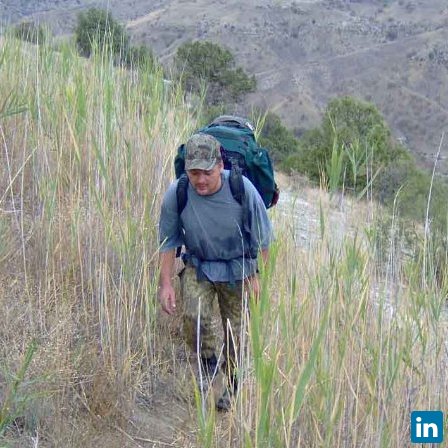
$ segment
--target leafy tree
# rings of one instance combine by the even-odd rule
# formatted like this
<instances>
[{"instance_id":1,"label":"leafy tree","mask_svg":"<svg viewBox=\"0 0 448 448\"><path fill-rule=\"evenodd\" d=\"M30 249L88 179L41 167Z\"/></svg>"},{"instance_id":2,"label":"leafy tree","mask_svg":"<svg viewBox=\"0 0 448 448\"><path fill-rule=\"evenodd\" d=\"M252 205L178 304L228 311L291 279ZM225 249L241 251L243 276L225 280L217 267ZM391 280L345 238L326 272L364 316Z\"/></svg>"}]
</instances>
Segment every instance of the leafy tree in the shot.
<instances>
[{"instance_id":1,"label":"leafy tree","mask_svg":"<svg viewBox=\"0 0 448 448\"><path fill-rule=\"evenodd\" d=\"M75 32L77 45L81 54L86 57L90 56L94 48L109 48L113 55L123 55L127 53L129 44L129 38L125 32L124 28L113 18L110 12L102 9L92 8L85 12L79 13L77 26Z\"/></svg>"},{"instance_id":2,"label":"leafy tree","mask_svg":"<svg viewBox=\"0 0 448 448\"><path fill-rule=\"evenodd\" d=\"M202 92L205 86L207 90L206 95L206 99L209 104L214 105L227 101L238 101L242 95L254 91L256 87L256 81L254 76L248 76L241 67L235 67L235 62L234 57L230 51L214 43L207 41L196 41L194 42L187 42L178 48L175 58L175 63L176 69L183 82L186 89L198 93Z\"/></svg>"},{"instance_id":3,"label":"leafy tree","mask_svg":"<svg viewBox=\"0 0 448 448\"><path fill-rule=\"evenodd\" d=\"M222 85L227 88L231 96L234 100L238 100L242 96L248 93L255 91L256 87L256 80L254 75L248 76L241 67L238 67L233 70L227 70L222 73L221 82Z\"/></svg>"},{"instance_id":4,"label":"leafy tree","mask_svg":"<svg viewBox=\"0 0 448 448\"><path fill-rule=\"evenodd\" d=\"M300 141L299 153L288 159L289 164L294 168L309 175L313 180L319 180L323 173L326 178L331 177L330 167L335 156L341 160L340 176L338 184L358 190L362 190L372 178L378 174L394 160L409 158L405 150L393 141L390 130L381 114L374 105L351 97L342 97L331 100L326 109L321 126L316 129L306 132Z\"/></svg>"},{"instance_id":5,"label":"leafy tree","mask_svg":"<svg viewBox=\"0 0 448 448\"><path fill-rule=\"evenodd\" d=\"M334 99L328 104L322 125L322 129L324 136L332 142L335 136L345 146L352 145L358 143L362 145L374 145L376 155L387 158L389 153L390 145L390 131L382 116L378 110L372 103L368 103L352 97L344 97Z\"/></svg>"}]
</instances>

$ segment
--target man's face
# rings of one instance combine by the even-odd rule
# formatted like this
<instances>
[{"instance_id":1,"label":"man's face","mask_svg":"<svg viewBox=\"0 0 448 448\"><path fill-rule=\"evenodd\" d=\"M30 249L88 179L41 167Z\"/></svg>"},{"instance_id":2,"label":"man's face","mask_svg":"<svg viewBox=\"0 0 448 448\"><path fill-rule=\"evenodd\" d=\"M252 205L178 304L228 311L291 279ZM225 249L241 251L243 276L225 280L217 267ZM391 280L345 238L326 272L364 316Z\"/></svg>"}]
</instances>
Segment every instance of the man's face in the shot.
<instances>
[{"instance_id":1,"label":"man's face","mask_svg":"<svg viewBox=\"0 0 448 448\"><path fill-rule=\"evenodd\" d=\"M197 169L187 170L187 175L189 180L196 192L200 195L210 195L218 191L221 187L221 172L223 168L223 162L219 161L211 170L201 170Z\"/></svg>"}]
</instances>

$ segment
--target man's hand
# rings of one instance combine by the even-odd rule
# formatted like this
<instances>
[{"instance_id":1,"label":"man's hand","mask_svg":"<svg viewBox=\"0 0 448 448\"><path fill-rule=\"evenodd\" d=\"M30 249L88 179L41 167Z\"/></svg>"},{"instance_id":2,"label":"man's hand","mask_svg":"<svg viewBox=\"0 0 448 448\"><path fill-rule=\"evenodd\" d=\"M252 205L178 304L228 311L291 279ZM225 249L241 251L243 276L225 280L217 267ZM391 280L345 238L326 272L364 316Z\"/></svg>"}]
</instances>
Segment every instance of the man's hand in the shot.
<instances>
[{"instance_id":1,"label":"man's hand","mask_svg":"<svg viewBox=\"0 0 448 448\"><path fill-rule=\"evenodd\" d=\"M260 294L260 286L258 274L254 274L251 276L246 278L245 283L245 284L248 289L250 294L253 295L254 299L258 301Z\"/></svg>"},{"instance_id":2,"label":"man's hand","mask_svg":"<svg viewBox=\"0 0 448 448\"><path fill-rule=\"evenodd\" d=\"M160 253L160 267L159 292L158 297L163 310L170 315L174 314L176 306L175 301L175 293L172 284L173 273L175 258L175 250L169 250L171 251Z\"/></svg>"},{"instance_id":3,"label":"man's hand","mask_svg":"<svg viewBox=\"0 0 448 448\"><path fill-rule=\"evenodd\" d=\"M163 310L168 314L172 316L175 312L176 308L175 291L171 284L168 285L160 286L159 293L159 300Z\"/></svg>"}]
</instances>

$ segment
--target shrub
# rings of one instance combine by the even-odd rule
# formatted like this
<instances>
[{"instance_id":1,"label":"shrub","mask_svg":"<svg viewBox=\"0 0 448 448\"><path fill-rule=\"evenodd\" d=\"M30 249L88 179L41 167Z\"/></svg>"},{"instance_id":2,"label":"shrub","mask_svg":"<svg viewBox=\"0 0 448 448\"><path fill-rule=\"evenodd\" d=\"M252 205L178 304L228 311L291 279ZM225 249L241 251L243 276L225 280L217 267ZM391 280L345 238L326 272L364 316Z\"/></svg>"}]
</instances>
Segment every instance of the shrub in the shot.
<instances>
[{"instance_id":1,"label":"shrub","mask_svg":"<svg viewBox=\"0 0 448 448\"><path fill-rule=\"evenodd\" d=\"M305 174L312 180L320 180L321 175L324 170L325 162L327 155L322 133L319 127L305 132L299 140L299 144L298 151L288 156L283 163L284 168L293 171Z\"/></svg>"},{"instance_id":2,"label":"shrub","mask_svg":"<svg viewBox=\"0 0 448 448\"><path fill-rule=\"evenodd\" d=\"M247 75L241 67L235 67L234 57L230 51L217 44L207 41L197 41L193 42L187 42L178 48L175 58L175 65L178 76L182 79L183 84L186 89L195 93L201 93L206 86L206 102L212 105L227 101L236 101L240 100L242 95L254 91L256 87L256 82L255 77Z\"/></svg>"},{"instance_id":3,"label":"shrub","mask_svg":"<svg viewBox=\"0 0 448 448\"><path fill-rule=\"evenodd\" d=\"M404 156L395 162L397 163L390 164L385 168L375 182L375 196L382 204L392 204L398 191L407 183L416 184L422 183L420 179L423 174L417 167L415 161L411 156L405 157Z\"/></svg>"},{"instance_id":4,"label":"shrub","mask_svg":"<svg viewBox=\"0 0 448 448\"><path fill-rule=\"evenodd\" d=\"M328 179L330 175L331 160L336 154L341 161L340 177L337 183L340 187L344 186L360 191L393 160L397 160L408 157L405 150L392 140L390 130L380 113L374 105L351 97L343 97L331 100L326 109L321 126L305 133L299 142L299 151L297 155L292 156L289 160L293 168L308 175L311 179L320 180L322 175Z\"/></svg>"},{"instance_id":5,"label":"shrub","mask_svg":"<svg viewBox=\"0 0 448 448\"><path fill-rule=\"evenodd\" d=\"M129 38L125 32L123 26L118 23L112 16L110 12L105 10L92 8L85 12L80 13L78 17L78 23L75 32L77 45L80 52L83 56L89 57L95 47L101 49L108 48L115 55L126 54L128 49L129 42Z\"/></svg>"}]
</instances>

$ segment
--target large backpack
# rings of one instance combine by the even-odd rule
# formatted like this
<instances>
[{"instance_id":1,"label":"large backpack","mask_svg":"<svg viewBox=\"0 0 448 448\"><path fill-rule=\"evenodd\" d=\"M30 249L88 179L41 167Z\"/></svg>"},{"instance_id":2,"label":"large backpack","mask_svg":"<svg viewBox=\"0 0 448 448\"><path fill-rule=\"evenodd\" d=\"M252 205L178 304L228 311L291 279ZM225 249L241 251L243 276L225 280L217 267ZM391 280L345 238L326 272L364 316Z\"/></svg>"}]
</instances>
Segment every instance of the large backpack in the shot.
<instances>
[{"instance_id":1,"label":"large backpack","mask_svg":"<svg viewBox=\"0 0 448 448\"><path fill-rule=\"evenodd\" d=\"M240 117L227 115L223 115L214 120L209 124L196 132L212 135L221 143L224 168L231 171L230 184L233 196L240 204L244 196L243 185L241 174L247 177L253 184L258 191L267 209L277 204L279 196L279 190L275 182L272 163L266 149L260 147L255 140L254 127L246 120ZM176 178L180 178L185 171L185 146L181 144L174 162L175 166ZM186 194L183 200L183 192L178 193L178 211L182 211L186 203ZM188 181L182 180L178 189L185 188L183 184Z\"/></svg>"}]
</instances>

